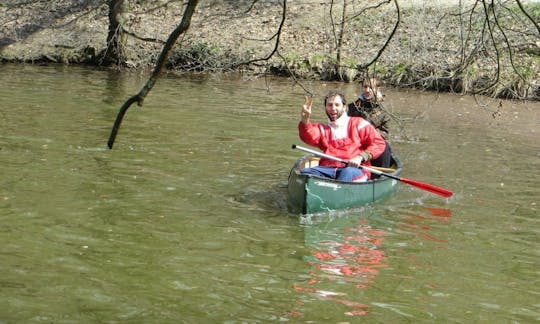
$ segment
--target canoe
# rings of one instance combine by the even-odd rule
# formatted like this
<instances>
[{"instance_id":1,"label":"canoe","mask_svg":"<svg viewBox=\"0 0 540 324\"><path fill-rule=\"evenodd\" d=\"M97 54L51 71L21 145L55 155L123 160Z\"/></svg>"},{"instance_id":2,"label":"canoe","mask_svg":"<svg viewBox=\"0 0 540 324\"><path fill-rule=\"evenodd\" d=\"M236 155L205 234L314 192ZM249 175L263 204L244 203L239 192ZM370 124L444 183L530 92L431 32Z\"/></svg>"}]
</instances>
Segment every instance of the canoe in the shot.
<instances>
[{"instance_id":1,"label":"canoe","mask_svg":"<svg viewBox=\"0 0 540 324\"><path fill-rule=\"evenodd\" d=\"M342 209L357 207L377 201L392 194L397 190L399 181L388 177L372 174L372 179L366 182L356 182L358 183L347 182L311 175L305 175L300 173L301 169L318 165L319 158L313 154L309 154L297 160L291 170L288 179L288 199L287 204L290 212L295 213L309 214ZM401 163L395 154L392 154L392 167L393 171L381 170L390 175L399 176L402 170Z\"/></svg>"}]
</instances>

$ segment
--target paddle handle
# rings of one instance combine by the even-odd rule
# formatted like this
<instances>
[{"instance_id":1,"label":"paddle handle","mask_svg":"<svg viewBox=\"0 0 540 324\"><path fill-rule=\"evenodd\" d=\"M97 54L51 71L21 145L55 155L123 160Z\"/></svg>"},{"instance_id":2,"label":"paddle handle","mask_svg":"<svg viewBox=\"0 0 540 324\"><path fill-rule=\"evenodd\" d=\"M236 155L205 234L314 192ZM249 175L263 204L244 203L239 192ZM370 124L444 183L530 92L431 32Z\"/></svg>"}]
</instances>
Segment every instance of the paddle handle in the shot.
<instances>
[{"instance_id":1,"label":"paddle handle","mask_svg":"<svg viewBox=\"0 0 540 324\"><path fill-rule=\"evenodd\" d=\"M349 162L347 161L330 155L317 151L294 144L292 145L292 149L296 149L322 157L332 160L340 162L347 164Z\"/></svg>"}]
</instances>

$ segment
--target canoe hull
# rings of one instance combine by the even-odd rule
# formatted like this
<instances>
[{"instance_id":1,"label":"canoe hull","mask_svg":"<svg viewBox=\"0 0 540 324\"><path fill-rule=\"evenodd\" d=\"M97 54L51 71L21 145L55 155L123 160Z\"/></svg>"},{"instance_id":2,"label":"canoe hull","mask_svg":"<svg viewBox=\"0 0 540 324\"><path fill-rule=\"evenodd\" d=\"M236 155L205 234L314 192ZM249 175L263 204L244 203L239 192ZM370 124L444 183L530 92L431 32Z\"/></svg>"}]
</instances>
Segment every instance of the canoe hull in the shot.
<instances>
[{"instance_id":1,"label":"canoe hull","mask_svg":"<svg viewBox=\"0 0 540 324\"><path fill-rule=\"evenodd\" d=\"M320 212L350 208L357 207L374 202L390 195L396 191L398 187L399 181L389 178L383 176L378 179L371 180L367 182L355 183L345 182L309 175L304 175L299 172L302 168L316 165L319 160L315 157L308 155L298 160L291 170L288 181L288 210L294 213L310 214ZM397 170L391 174L398 176L401 172L401 166L399 160L394 156L394 166Z\"/></svg>"}]
</instances>

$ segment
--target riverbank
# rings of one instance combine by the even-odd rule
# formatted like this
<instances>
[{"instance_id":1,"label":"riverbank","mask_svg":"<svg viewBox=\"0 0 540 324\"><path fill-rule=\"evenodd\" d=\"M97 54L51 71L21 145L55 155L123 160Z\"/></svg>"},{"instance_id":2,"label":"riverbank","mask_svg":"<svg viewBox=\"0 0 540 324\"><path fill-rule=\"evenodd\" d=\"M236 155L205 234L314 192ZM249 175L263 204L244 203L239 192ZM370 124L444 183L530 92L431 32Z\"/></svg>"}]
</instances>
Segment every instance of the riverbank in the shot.
<instances>
[{"instance_id":1,"label":"riverbank","mask_svg":"<svg viewBox=\"0 0 540 324\"><path fill-rule=\"evenodd\" d=\"M276 33L282 22L282 7L275 1L259 1L250 9L251 2L201 1L190 29L170 54L167 69L180 71L237 72L254 75L267 73L303 79L358 81L367 74L375 74L388 85L442 91L483 94L494 97L540 100L540 41L532 23L523 15L519 17L519 7L511 8L513 16L505 16L502 9L498 23L515 27L503 34L495 30L493 39L495 46L489 45L489 35L481 32L483 22L480 7L471 16L466 10L473 7L441 6L427 6L428 1L415 1L413 8L409 5L399 8L400 23L389 42L398 18L398 8L392 3L369 9L357 4L345 8L346 20L341 25L343 8L333 8L318 1L288 1L287 13L276 48ZM108 6L97 0L77 1L64 1L51 3L41 2L19 5L12 1L0 6L0 61L5 62L34 62L82 64L99 64L98 54L105 49L108 24ZM123 19L128 36L124 66L135 69L146 69L154 64L165 40L181 19L182 7L180 3L160 1L149 4L131 3ZM539 21L540 4L529 3L527 9ZM377 64L366 66L377 57ZM466 25L465 21L472 21L472 25ZM385 51L378 57L382 47Z\"/></svg>"}]
</instances>

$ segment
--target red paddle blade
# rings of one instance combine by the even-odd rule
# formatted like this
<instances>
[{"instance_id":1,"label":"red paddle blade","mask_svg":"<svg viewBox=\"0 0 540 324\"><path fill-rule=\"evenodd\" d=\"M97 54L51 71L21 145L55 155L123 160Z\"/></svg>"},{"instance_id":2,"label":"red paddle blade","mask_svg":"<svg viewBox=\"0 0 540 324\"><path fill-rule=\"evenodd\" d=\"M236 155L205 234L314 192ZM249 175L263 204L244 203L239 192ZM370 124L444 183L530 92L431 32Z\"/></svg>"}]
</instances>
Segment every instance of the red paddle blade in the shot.
<instances>
[{"instance_id":1,"label":"red paddle blade","mask_svg":"<svg viewBox=\"0 0 540 324\"><path fill-rule=\"evenodd\" d=\"M429 184L420 182L405 178L400 178L401 181L411 185L418 188L447 198L452 196L453 192L446 189L442 188Z\"/></svg>"}]
</instances>

